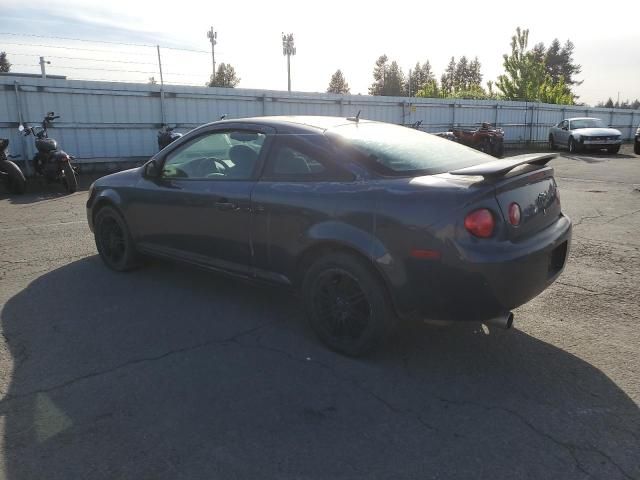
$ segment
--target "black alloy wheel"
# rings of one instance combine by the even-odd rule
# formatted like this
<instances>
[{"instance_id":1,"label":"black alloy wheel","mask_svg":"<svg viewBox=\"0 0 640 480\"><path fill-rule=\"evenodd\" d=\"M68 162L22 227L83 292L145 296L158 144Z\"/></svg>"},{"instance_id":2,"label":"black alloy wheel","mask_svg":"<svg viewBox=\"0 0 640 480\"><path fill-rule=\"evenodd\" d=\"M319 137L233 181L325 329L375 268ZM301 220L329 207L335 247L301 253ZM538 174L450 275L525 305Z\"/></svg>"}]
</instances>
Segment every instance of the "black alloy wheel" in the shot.
<instances>
[{"instance_id":1,"label":"black alloy wheel","mask_svg":"<svg viewBox=\"0 0 640 480\"><path fill-rule=\"evenodd\" d=\"M125 223L123 219L115 209L109 206L100 209L97 213L95 217L94 235L97 248L100 255L105 264L110 268L116 271L127 271L137 265L137 254Z\"/></svg>"}]
</instances>

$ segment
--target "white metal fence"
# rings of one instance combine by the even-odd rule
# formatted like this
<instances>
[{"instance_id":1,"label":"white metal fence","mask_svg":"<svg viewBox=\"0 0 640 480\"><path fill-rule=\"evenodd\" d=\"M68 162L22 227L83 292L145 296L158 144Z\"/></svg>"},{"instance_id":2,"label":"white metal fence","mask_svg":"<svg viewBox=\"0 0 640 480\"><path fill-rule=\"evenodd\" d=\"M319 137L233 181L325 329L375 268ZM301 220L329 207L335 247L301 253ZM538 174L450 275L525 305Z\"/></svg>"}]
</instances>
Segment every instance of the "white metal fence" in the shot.
<instances>
[{"instance_id":1,"label":"white metal fence","mask_svg":"<svg viewBox=\"0 0 640 480\"><path fill-rule=\"evenodd\" d=\"M526 143L547 142L548 128L564 118L576 116L596 116L621 131L625 139L631 139L640 121L640 111L566 106L524 102L434 99L305 93L259 90L177 86L165 86L163 92L155 85L0 76L0 138L10 138L13 153L30 159L34 154L33 139L19 136L17 129L20 122L38 124L48 110L62 116L56 121L52 135L69 152L75 155L80 163L124 161L152 155L157 149L156 133L163 122L177 126L177 131L187 131L201 124L217 120L222 115L232 118L272 115L320 115L351 116L360 111L363 118L408 125L422 120L422 128L429 132L443 131L453 127L473 127L484 120L504 128L507 143Z\"/></svg>"}]
</instances>

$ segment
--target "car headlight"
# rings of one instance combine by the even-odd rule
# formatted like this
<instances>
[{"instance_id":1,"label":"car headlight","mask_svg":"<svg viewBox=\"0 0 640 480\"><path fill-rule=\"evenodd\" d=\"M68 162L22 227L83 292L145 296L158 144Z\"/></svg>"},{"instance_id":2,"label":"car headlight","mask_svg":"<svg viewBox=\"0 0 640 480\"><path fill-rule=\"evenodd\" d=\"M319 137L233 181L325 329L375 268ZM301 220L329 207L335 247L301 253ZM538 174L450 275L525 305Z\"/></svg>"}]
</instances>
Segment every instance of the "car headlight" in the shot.
<instances>
[{"instance_id":1,"label":"car headlight","mask_svg":"<svg viewBox=\"0 0 640 480\"><path fill-rule=\"evenodd\" d=\"M636 135L639 135L640 137L640 126L636 131Z\"/></svg>"}]
</instances>

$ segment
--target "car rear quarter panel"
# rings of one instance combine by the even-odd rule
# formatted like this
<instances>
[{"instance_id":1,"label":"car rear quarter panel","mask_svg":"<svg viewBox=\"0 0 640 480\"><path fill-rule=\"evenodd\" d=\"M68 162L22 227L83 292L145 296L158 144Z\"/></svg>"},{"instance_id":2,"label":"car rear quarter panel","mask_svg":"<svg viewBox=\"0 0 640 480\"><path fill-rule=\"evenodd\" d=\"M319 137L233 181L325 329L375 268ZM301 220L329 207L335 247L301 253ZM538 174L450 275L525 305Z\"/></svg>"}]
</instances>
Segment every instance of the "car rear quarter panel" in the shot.
<instances>
[{"instance_id":1,"label":"car rear quarter panel","mask_svg":"<svg viewBox=\"0 0 640 480\"><path fill-rule=\"evenodd\" d=\"M255 186L252 195L253 210L252 229L252 247L254 254L254 265L259 276L261 272L271 272L292 283L301 276L298 270L300 260L307 253L322 245L343 246L354 250L370 259L384 256L385 252L382 245L373 237L375 193L366 182L277 182L259 181Z\"/></svg>"},{"instance_id":2,"label":"car rear quarter panel","mask_svg":"<svg viewBox=\"0 0 640 480\"><path fill-rule=\"evenodd\" d=\"M485 207L496 211L498 207L491 185L484 184L476 177L454 178L447 174L406 179L385 180L378 183L374 235L387 252L385 257L376 259L377 265L389 281L396 308L401 315L414 310L417 304L425 304L425 297L438 290L440 266L450 258L458 258L457 239L460 235L468 236L462 225L465 214L472 209ZM414 250L425 250L435 252L435 258L422 259L416 258L410 253Z\"/></svg>"}]
</instances>

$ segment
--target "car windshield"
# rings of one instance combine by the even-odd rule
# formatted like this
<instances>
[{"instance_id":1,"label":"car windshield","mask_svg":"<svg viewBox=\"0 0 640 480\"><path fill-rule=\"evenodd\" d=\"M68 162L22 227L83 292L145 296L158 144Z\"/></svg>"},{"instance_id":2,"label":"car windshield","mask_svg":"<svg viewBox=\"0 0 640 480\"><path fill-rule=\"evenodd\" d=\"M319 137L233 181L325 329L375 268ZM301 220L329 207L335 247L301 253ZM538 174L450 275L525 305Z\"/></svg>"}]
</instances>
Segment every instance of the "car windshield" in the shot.
<instances>
[{"instance_id":1,"label":"car windshield","mask_svg":"<svg viewBox=\"0 0 640 480\"><path fill-rule=\"evenodd\" d=\"M386 175L403 176L437 174L490 161L496 159L486 154L446 139L410 128L388 124L363 122L338 126L327 131L327 135L342 146L348 144L363 155L370 167Z\"/></svg>"},{"instance_id":2,"label":"car windshield","mask_svg":"<svg viewBox=\"0 0 640 480\"><path fill-rule=\"evenodd\" d=\"M586 118L584 119L570 120L572 130L586 128L605 128L606 126L602 120L595 118Z\"/></svg>"}]
</instances>

